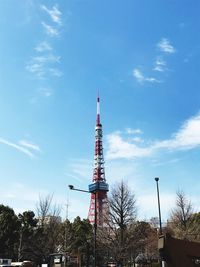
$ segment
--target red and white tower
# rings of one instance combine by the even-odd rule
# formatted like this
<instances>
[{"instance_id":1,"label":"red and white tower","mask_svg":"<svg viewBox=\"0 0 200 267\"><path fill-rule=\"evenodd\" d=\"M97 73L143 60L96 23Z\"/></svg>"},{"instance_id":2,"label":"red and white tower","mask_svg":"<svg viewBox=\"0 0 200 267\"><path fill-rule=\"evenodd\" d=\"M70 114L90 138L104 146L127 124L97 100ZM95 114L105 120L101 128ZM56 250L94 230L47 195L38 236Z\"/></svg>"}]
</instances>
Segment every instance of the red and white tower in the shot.
<instances>
[{"instance_id":1,"label":"red and white tower","mask_svg":"<svg viewBox=\"0 0 200 267\"><path fill-rule=\"evenodd\" d=\"M91 200L90 204L88 217L91 224L95 224L95 202L96 204L96 224L100 226L104 226L105 219L108 213L108 204L107 193L109 189L107 182L106 184L104 165L103 149L102 140L102 125L100 121L100 99L98 95L97 100L97 114L95 132L95 147L94 166L92 184L89 185L89 190L91 193Z\"/></svg>"}]
</instances>

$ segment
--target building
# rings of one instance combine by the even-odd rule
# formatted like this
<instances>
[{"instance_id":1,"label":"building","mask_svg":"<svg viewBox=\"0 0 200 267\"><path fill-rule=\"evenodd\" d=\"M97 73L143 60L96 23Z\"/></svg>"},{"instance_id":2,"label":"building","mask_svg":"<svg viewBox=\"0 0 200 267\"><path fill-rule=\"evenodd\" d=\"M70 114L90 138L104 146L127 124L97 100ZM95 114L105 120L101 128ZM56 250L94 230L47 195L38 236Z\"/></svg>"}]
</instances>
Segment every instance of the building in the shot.
<instances>
[{"instance_id":1,"label":"building","mask_svg":"<svg viewBox=\"0 0 200 267\"><path fill-rule=\"evenodd\" d=\"M46 225L47 225L54 222L59 223L63 222L62 221L61 217L60 216L48 215L47 216L41 217L38 218L38 225L43 225L41 224Z\"/></svg>"}]
</instances>

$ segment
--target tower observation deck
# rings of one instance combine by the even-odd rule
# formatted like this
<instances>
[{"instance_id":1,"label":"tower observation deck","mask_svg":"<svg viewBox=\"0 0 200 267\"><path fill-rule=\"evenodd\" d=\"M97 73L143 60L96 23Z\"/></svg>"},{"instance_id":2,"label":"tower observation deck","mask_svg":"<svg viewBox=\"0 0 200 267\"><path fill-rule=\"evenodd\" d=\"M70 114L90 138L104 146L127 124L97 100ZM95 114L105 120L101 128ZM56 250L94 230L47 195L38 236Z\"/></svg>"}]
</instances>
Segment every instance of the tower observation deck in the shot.
<instances>
[{"instance_id":1,"label":"tower observation deck","mask_svg":"<svg viewBox=\"0 0 200 267\"><path fill-rule=\"evenodd\" d=\"M88 216L90 223L93 224L95 223L95 197L96 199L96 221L97 225L102 226L103 226L108 213L108 205L107 192L109 191L109 187L107 183L106 182L105 176L104 161L103 153L102 136L103 136L102 131L102 125L100 121L100 99L98 95L97 100L97 115L96 119L95 136L95 149L94 162L93 177L92 182L89 186L89 190L91 194L91 198Z\"/></svg>"}]
</instances>

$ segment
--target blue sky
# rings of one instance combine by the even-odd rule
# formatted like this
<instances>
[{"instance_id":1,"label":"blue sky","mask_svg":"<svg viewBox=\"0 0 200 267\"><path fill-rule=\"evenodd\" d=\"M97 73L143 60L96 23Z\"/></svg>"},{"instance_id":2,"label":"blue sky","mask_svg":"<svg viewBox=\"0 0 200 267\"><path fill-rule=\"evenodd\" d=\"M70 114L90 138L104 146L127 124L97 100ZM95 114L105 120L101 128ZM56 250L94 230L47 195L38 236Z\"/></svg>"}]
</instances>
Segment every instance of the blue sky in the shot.
<instances>
[{"instance_id":1,"label":"blue sky","mask_svg":"<svg viewBox=\"0 0 200 267\"><path fill-rule=\"evenodd\" d=\"M199 9L200 5L199 1L158 0L94 1L88 0L50 1L28 0L24 1L12 0L1 0L0 6L0 170L1 202L14 208L17 213L29 209L35 209L39 196L45 196L50 193L54 193L54 201L62 206L63 215L65 211L65 203L69 204L68 214L70 219L76 216L87 217L89 205L89 195L68 191L67 185L72 184L85 190L92 179L94 146L94 130L96 114L96 97L99 89L101 101L101 118L103 125L106 178L111 187L122 179L126 181L137 197L138 217L145 220L157 216L156 185L153 177L160 176L160 192L162 216L166 220L175 201L176 190L182 189L193 203L195 212L200 209L199 188L200 126L200 79L198 72L200 65Z\"/></svg>"}]
</instances>

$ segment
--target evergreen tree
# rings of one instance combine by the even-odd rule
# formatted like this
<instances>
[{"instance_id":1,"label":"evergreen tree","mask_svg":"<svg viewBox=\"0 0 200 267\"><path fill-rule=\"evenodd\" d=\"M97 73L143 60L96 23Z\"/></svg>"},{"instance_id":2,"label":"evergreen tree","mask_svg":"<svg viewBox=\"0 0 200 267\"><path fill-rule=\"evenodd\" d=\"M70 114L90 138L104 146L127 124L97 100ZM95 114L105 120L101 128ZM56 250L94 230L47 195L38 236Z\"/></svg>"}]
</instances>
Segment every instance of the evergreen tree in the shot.
<instances>
[{"instance_id":1,"label":"evergreen tree","mask_svg":"<svg viewBox=\"0 0 200 267\"><path fill-rule=\"evenodd\" d=\"M17 242L19 238L19 233L20 223L13 209L7 206L1 205L0 206L0 258L8 258L15 259L17 258L16 245Z\"/></svg>"},{"instance_id":2,"label":"evergreen tree","mask_svg":"<svg viewBox=\"0 0 200 267\"><path fill-rule=\"evenodd\" d=\"M18 261L21 261L29 259L30 260L35 260L33 256L33 251L34 245L33 247L34 242L36 242L35 238L35 234L38 220L35 217L35 215L33 211L26 211L21 214L18 215L18 217L20 224L19 235L18 254Z\"/></svg>"},{"instance_id":3,"label":"evergreen tree","mask_svg":"<svg viewBox=\"0 0 200 267\"><path fill-rule=\"evenodd\" d=\"M78 217L77 216L72 224L72 236L70 249L72 254L76 254L78 257L80 262L82 261L86 266L90 266L89 265L90 256L93 255L93 228L88 219L85 219L81 220L79 216Z\"/></svg>"}]
</instances>

